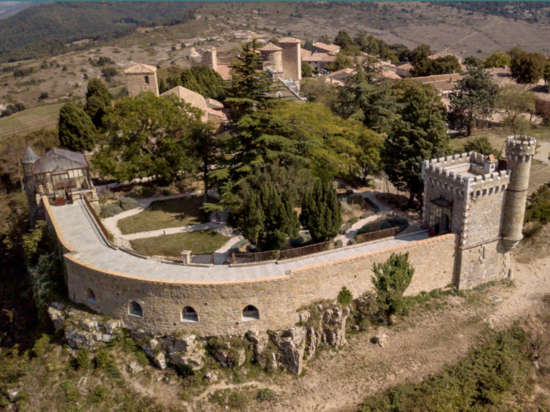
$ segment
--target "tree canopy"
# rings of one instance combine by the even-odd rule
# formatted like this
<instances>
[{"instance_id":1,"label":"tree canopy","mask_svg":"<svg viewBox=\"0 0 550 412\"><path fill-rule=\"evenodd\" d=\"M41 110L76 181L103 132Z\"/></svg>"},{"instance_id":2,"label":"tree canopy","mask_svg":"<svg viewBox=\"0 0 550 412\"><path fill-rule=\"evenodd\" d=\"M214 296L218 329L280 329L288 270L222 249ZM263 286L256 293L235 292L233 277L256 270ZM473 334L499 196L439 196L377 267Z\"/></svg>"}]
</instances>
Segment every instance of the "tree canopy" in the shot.
<instances>
[{"instance_id":1,"label":"tree canopy","mask_svg":"<svg viewBox=\"0 0 550 412\"><path fill-rule=\"evenodd\" d=\"M91 79L88 84L86 95L86 102L84 108L85 111L90 117L95 126L100 129L104 129L103 117L111 107L111 96L105 84L99 79Z\"/></svg>"},{"instance_id":2,"label":"tree canopy","mask_svg":"<svg viewBox=\"0 0 550 412\"><path fill-rule=\"evenodd\" d=\"M394 92L397 100L398 118L394 121L381 153L385 171L392 183L400 190L408 190L410 194L410 200L419 200L423 189L423 184L421 176L421 162L426 159L436 158L448 153L449 149L445 120L446 112L437 90L431 86L409 80L404 80L397 83L394 87Z\"/></svg>"},{"instance_id":3,"label":"tree canopy","mask_svg":"<svg viewBox=\"0 0 550 412\"><path fill-rule=\"evenodd\" d=\"M342 223L341 210L341 206L332 184L332 180L324 178L316 180L312 188L306 192L302 200L301 209L300 221L304 227L309 230L313 242L320 242L328 240L337 235Z\"/></svg>"},{"instance_id":4,"label":"tree canopy","mask_svg":"<svg viewBox=\"0 0 550 412\"><path fill-rule=\"evenodd\" d=\"M71 102L63 105L60 110L58 127L60 144L65 148L76 151L93 150L97 137L97 131L91 119L85 111Z\"/></svg>"},{"instance_id":5,"label":"tree canopy","mask_svg":"<svg viewBox=\"0 0 550 412\"><path fill-rule=\"evenodd\" d=\"M94 157L94 163L104 175L110 175L121 181L129 181L135 178L154 176L166 182L172 181L177 177L179 172L189 167L186 148L191 134L200 123L200 115L197 111L173 96L156 97L151 93L143 93L136 97L129 97L119 100L111 112L103 118L106 125L106 134L100 143L100 149Z\"/></svg>"},{"instance_id":6,"label":"tree canopy","mask_svg":"<svg viewBox=\"0 0 550 412\"><path fill-rule=\"evenodd\" d=\"M457 82L455 88L450 94L450 119L452 124L456 127L462 129L465 127L469 136L476 120L487 116L492 112L498 92L498 87L492 80L490 76L482 67L476 66L470 66L467 75Z\"/></svg>"},{"instance_id":7,"label":"tree canopy","mask_svg":"<svg viewBox=\"0 0 550 412\"><path fill-rule=\"evenodd\" d=\"M511 69L512 77L519 83L527 84L531 83L535 83L543 77L546 61L545 57L541 54L537 53L530 53L518 50L512 55L511 62Z\"/></svg>"}]
</instances>

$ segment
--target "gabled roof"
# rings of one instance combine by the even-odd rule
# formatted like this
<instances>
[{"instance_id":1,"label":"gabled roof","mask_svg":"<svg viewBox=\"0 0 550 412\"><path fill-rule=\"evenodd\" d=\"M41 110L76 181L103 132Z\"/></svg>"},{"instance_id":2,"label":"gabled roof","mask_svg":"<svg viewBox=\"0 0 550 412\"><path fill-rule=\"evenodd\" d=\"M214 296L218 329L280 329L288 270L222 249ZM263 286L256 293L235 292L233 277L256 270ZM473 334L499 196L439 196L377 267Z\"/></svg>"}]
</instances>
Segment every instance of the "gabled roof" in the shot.
<instances>
[{"instance_id":1,"label":"gabled roof","mask_svg":"<svg viewBox=\"0 0 550 412\"><path fill-rule=\"evenodd\" d=\"M284 44L291 43L300 43L302 42L298 39L290 37L285 37L278 40L279 44L286 43Z\"/></svg>"},{"instance_id":2,"label":"gabled roof","mask_svg":"<svg viewBox=\"0 0 550 412\"><path fill-rule=\"evenodd\" d=\"M83 154L78 152L74 152L66 149L54 148L49 151L41 157L34 163L32 171L35 174L53 172L60 172L72 169L87 168L89 167L88 163Z\"/></svg>"},{"instance_id":3,"label":"gabled roof","mask_svg":"<svg viewBox=\"0 0 550 412\"><path fill-rule=\"evenodd\" d=\"M309 53L301 56L303 61L310 62L333 62L336 60L336 56L326 53L315 52L313 53Z\"/></svg>"},{"instance_id":4,"label":"gabled roof","mask_svg":"<svg viewBox=\"0 0 550 412\"><path fill-rule=\"evenodd\" d=\"M281 51L282 49L282 48L270 42L264 46L258 49L260 51L266 51L270 52L271 51Z\"/></svg>"},{"instance_id":5,"label":"gabled roof","mask_svg":"<svg viewBox=\"0 0 550 412\"><path fill-rule=\"evenodd\" d=\"M315 42L314 44L313 42L313 47L319 49L329 52L333 52L336 53L340 50L340 46L333 44L328 44L321 42Z\"/></svg>"},{"instance_id":6,"label":"gabled roof","mask_svg":"<svg viewBox=\"0 0 550 412\"><path fill-rule=\"evenodd\" d=\"M126 69L124 71L125 74L151 74L156 73L157 69L155 66L146 65L146 64L139 63Z\"/></svg>"},{"instance_id":7,"label":"gabled roof","mask_svg":"<svg viewBox=\"0 0 550 412\"><path fill-rule=\"evenodd\" d=\"M34 163L35 161L39 159L39 158L29 145L27 145L22 157L21 162L24 163Z\"/></svg>"},{"instance_id":8,"label":"gabled roof","mask_svg":"<svg viewBox=\"0 0 550 412\"><path fill-rule=\"evenodd\" d=\"M181 86L177 86L161 94L162 96L172 94L176 95L179 98L189 104L203 111L206 111L207 106L205 98L200 94L196 92Z\"/></svg>"}]
</instances>

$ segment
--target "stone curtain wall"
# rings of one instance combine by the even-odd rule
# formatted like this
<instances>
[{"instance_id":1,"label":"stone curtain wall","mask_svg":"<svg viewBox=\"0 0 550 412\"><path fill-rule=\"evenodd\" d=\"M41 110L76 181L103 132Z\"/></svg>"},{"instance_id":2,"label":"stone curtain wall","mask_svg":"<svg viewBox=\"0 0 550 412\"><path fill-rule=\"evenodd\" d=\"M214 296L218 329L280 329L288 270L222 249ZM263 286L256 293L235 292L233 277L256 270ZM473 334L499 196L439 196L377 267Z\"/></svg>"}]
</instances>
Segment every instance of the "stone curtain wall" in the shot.
<instances>
[{"instance_id":1,"label":"stone curtain wall","mask_svg":"<svg viewBox=\"0 0 550 412\"><path fill-rule=\"evenodd\" d=\"M192 333L203 336L237 334L242 334L249 330L263 331L283 329L293 326L298 320L297 309L322 299L334 299L344 285L356 296L372 289L372 266L374 262L383 262L394 252L402 253L409 252L411 262L415 268L415 275L406 293L410 295L443 287L452 282L456 235L448 234L436 237L325 264L301 269L281 278L241 282L213 283L170 283L134 278L127 274L98 272L92 265L79 261L71 254L65 255L69 296L74 302L81 303L103 314L122 319L127 327L161 333L173 332ZM260 320L242 320L242 309L248 305L253 305L259 310ZM182 321L182 310L184 306L192 306L198 314L198 323ZM143 318L129 314L129 301L137 301L143 309ZM93 291L94 299L90 299L89 289Z\"/></svg>"}]
</instances>

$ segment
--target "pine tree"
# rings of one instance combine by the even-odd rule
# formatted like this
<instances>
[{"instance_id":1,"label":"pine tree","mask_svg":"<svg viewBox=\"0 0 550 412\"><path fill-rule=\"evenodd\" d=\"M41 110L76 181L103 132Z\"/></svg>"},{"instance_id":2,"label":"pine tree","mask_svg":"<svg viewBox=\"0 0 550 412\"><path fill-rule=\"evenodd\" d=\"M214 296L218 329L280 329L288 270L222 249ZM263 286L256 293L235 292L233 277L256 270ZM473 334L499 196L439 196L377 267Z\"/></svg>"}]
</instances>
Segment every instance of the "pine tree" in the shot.
<instances>
[{"instance_id":1,"label":"pine tree","mask_svg":"<svg viewBox=\"0 0 550 412\"><path fill-rule=\"evenodd\" d=\"M493 110L498 92L498 87L492 80L490 76L482 67L470 66L468 75L459 81L450 95L450 103L451 107L450 114L451 121L455 123L457 127L466 128L468 136L470 135L476 119L482 118L488 116Z\"/></svg>"},{"instance_id":2,"label":"pine tree","mask_svg":"<svg viewBox=\"0 0 550 412\"><path fill-rule=\"evenodd\" d=\"M257 53L256 40L243 45L241 52L232 66L232 79L231 86L228 91L228 98L224 101L229 107L231 111L231 118L237 121L244 115L266 107L269 99L268 93L271 90L272 80L268 73L261 70L262 66L261 56Z\"/></svg>"},{"instance_id":3,"label":"pine tree","mask_svg":"<svg viewBox=\"0 0 550 412\"><path fill-rule=\"evenodd\" d=\"M62 146L71 150L78 151L91 150L95 144L97 136L97 131L88 114L82 109L73 103L69 102L62 106L60 111L58 127L59 139Z\"/></svg>"},{"instance_id":4,"label":"pine tree","mask_svg":"<svg viewBox=\"0 0 550 412\"><path fill-rule=\"evenodd\" d=\"M342 222L341 215L341 206L330 180L326 179L318 179L314 184L312 190L306 193L302 202L302 211L300 216L300 220L303 226L308 229L314 242L320 242L325 241L335 236L340 228Z\"/></svg>"}]
</instances>

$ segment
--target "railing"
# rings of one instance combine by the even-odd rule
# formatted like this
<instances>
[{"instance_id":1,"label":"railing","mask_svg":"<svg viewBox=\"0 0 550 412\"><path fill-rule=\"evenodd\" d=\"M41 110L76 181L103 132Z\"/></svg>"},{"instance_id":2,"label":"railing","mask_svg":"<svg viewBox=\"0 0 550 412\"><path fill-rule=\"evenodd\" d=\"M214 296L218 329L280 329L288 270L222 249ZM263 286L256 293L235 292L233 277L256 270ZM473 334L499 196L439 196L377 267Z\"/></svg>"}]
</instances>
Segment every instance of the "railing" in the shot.
<instances>
[{"instance_id":1,"label":"railing","mask_svg":"<svg viewBox=\"0 0 550 412\"><path fill-rule=\"evenodd\" d=\"M232 263L248 263L265 261L270 260L281 260L295 258L319 252L329 249L331 245L331 241L324 242L313 244L295 248L280 250L273 250L261 252L235 253L232 254Z\"/></svg>"},{"instance_id":2,"label":"railing","mask_svg":"<svg viewBox=\"0 0 550 412\"><path fill-rule=\"evenodd\" d=\"M359 234L356 237L356 243L362 243L375 240L381 239L387 237L392 237L396 235L400 232L406 228L403 226L397 226L393 227L376 231Z\"/></svg>"},{"instance_id":3,"label":"railing","mask_svg":"<svg viewBox=\"0 0 550 412\"><path fill-rule=\"evenodd\" d=\"M82 196L84 200L86 206L92 215L93 218L105 237L105 238L109 240L109 242L113 242L114 238L112 234L107 230L101 221L99 217L89 202L86 195Z\"/></svg>"}]
</instances>

